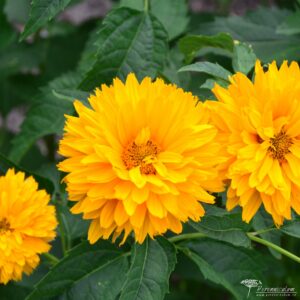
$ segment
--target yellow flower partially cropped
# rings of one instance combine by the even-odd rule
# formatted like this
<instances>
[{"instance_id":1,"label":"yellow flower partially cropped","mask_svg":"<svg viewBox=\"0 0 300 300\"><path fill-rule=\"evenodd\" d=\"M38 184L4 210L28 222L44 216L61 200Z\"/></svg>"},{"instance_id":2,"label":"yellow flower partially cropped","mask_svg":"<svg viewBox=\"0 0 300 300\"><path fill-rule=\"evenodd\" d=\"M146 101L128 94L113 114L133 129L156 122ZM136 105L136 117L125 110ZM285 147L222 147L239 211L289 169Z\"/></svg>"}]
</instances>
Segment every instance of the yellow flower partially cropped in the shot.
<instances>
[{"instance_id":1,"label":"yellow flower partially cropped","mask_svg":"<svg viewBox=\"0 0 300 300\"><path fill-rule=\"evenodd\" d=\"M70 200L77 201L72 209L72 213L83 213L83 218L92 220L88 235L89 241L94 244L99 238L108 239L113 233L113 240L123 233L123 243L132 231L137 242L142 243L148 234L152 238L156 235L162 234L169 229L178 234L182 231L182 223L190 219L198 221L205 212L200 202L213 203L215 198L208 192L218 192L223 190L222 180L216 167L223 159L219 152L223 149L216 139L217 129L207 124L208 116L202 105L196 105L196 98L173 85L167 85L160 78L153 82L147 77L139 84L134 74L129 74L125 84L116 78L110 87L104 85L89 97L91 108L86 107L80 101L75 101L75 107L79 117L67 116L64 136L60 144L59 153L68 158L59 164L59 169L67 173L65 179Z\"/></svg>"},{"instance_id":2,"label":"yellow flower partially cropped","mask_svg":"<svg viewBox=\"0 0 300 300\"><path fill-rule=\"evenodd\" d=\"M300 71L297 63L293 61L290 65L285 61L278 70L275 62L269 65L268 71L264 71L260 63L256 62L254 83L245 76L239 72L231 78L231 83L227 89L218 85L214 87L213 91L219 101L209 101L205 104L212 109L213 122L220 130L227 143L227 149L231 158L229 170L227 176L231 183L228 192L227 208L230 210L237 205L241 206L243 210L242 216L244 221L249 222L262 204L268 213L272 215L275 225L280 226L285 219L291 219L291 208L300 215Z\"/></svg>"},{"instance_id":3,"label":"yellow flower partially cropped","mask_svg":"<svg viewBox=\"0 0 300 300\"><path fill-rule=\"evenodd\" d=\"M25 174L22 172L15 173L14 169L9 169L5 175L0 177L0 282L5 284L11 280L21 280L23 272L29 275L39 263L39 254L48 252L50 248L49 242L56 236L55 229L57 225L54 206L47 205L51 197L43 190L38 190L38 186L35 180L31 177L25 179Z\"/></svg>"}]
</instances>

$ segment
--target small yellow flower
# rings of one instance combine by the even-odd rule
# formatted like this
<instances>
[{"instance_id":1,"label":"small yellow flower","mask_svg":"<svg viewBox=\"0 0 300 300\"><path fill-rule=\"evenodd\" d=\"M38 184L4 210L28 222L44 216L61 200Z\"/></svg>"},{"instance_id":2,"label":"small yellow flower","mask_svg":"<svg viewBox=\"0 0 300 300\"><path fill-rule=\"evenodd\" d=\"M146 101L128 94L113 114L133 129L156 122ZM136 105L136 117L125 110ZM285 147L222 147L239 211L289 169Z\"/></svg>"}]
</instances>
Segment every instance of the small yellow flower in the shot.
<instances>
[{"instance_id":1,"label":"small yellow flower","mask_svg":"<svg viewBox=\"0 0 300 300\"><path fill-rule=\"evenodd\" d=\"M23 272L29 275L39 263L39 254L49 251L50 247L49 243L55 236L55 229L57 225L54 206L49 206L48 203L50 199L49 195L43 190L38 190L38 186L35 180L31 177L25 179L25 174L22 172L15 173L13 169L9 169L5 176L0 176L0 274L0 282L5 284L11 280L21 280Z\"/></svg>"},{"instance_id":2,"label":"small yellow flower","mask_svg":"<svg viewBox=\"0 0 300 300\"><path fill-rule=\"evenodd\" d=\"M83 218L92 220L88 235L89 241L94 244L99 238L108 239L113 233L113 240L124 232L123 242L133 230L137 242L142 243L147 235L151 237L164 233L169 229L176 233L182 232L182 223L189 219L198 220L204 215L204 210L200 202L214 203L214 197L206 191L214 192L223 191L222 179L216 167L223 159L220 155L222 147L216 140L217 130L211 125L207 125L208 117L201 103L196 106L196 98L173 85L167 85L160 78L153 82L147 77L140 84L134 75L130 73L124 85L119 79L115 79L112 86L102 85L101 90L96 89L95 94L90 96L89 101L92 108L85 107L81 102L75 101L75 107L79 117L68 116L65 128L65 133L60 145L59 153L68 158L59 164L59 169L68 173L65 178L70 199L78 203L72 207L72 213L83 213Z\"/></svg>"},{"instance_id":3,"label":"small yellow flower","mask_svg":"<svg viewBox=\"0 0 300 300\"><path fill-rule=\"evenodd\" d=\"M227 176L231 181L228 193L227 208L230 210L239 204L243 209L242 217L244 221L249 222L263 202L266 211L272 215L275 225L280 226L285 219L291 219L291 208L300 214L300 87L300 71L297 62L292 62L289 67L286 60L278 70L275 62L269 65L268 71L263 71L260 62L256 62L254 83L250 81L245 75L238 73L231 78L231 83L228 88L223 88L218 85L214 87L213 91L219 101L209 101L205 104L212 110L213 122L219 129L224 140L228 140L227 147L230 158L230 166Z\"/></svg>"}]
</instances>

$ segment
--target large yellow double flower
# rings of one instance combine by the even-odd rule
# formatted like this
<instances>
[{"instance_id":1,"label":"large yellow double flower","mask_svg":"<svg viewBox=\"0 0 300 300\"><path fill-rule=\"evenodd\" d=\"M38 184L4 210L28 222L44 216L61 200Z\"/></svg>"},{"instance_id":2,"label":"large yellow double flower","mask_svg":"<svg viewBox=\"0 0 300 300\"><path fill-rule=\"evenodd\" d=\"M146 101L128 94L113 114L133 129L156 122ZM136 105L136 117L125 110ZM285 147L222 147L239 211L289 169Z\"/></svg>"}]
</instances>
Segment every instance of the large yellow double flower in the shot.
<instances>
[{"instance_id":1,"label":"large yellow double flower","mask_svg":"<svg viewBox=\"0 0 300 300\"><path fill-rule=\"evenodd\" d=\"M196 98L173 85L167 85L160 78L153 82L147 77L140 84L133 74L129 74L125 84L116 78L111 86L102 85L102 90L96 89L95 94L89 97L90 109L78 101L74 104L79 117L68 116L63 139L61 140L59 153L68 158L59 164L59 169L69 174L65 178L70 199L78 202L72 209L72 213L83 213L84 219L92 219L88 236L92 244L100 238L106 239L113 234L114 239L124 232L124 241L133 230L137 242L142 243L148 234L152 237L165 232L169 229L176 233L182 232L182 223L190 219L197 221L204 215L204 210L200 202L214 203L214 197L209 193L223 191L223 183L217 166L224 162L223 147L218 141L216 128L208 123L209 116L201 103L197 104Z\"/></svg>"},{"instance_id":2,"label":"large yellow double flower","mask_svg":"<svg viewBox=\"0 0 300 300\"><path fill-rule=\"evenodd\" d=\"M231 78L231 83L227 89L216 85L213 91L219 101L209 101L205 104L211 108L213 122L218 128L224 139L228 141L227 150L230 156L229 166L227 177L230 181L227 197L227 208L230 210L239 204L243 209L242 217L246 222L250 221L263 202L266 211L271 214L276 225L281 225L285 219L291 219L291 207L300 215L300 71L297 63L293 61L289 67L285 61L278 70L275 62L269 65L268 71L264 71L261 64L256 62L254 82L250 81L244 74L238 73Z\"/></svg>"}]
</instances>

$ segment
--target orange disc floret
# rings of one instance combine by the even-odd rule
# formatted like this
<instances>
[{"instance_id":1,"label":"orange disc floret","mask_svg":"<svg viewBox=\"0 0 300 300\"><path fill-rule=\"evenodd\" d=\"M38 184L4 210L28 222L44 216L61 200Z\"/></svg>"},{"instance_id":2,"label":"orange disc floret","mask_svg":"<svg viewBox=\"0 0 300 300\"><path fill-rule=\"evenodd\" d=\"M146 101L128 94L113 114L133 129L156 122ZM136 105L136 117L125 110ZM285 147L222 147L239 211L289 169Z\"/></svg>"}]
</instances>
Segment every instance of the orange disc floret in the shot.
<instances>
[{"instance_id":1,"label":"orange disc floret","mask_svg":"<svg viewBox=\"0 0 300 300\"><path fill-rule=\"evenodd\" d=\"M39 254L48 252L50 248L49 242L56 236L55 229L57 225L54 206L49 206L50 196L43 190L38 190L38 183L31 177L25 178L25 174L22 172L15 173L14 169L9 169L5 175L0 177L0 282L5 284L11 280L21 280L23 272L28 275L36 268L40 261Z\"/></svg>"},{"instance_id":2,"label":"orange disc floret","mask_svg":"<svg viewBox=\"0 0 300 300\"><path fill-rule=\"evenodd\" d=\"M278 69L275 61L269 65L268 71L264 71L259 61L256 64L254 82L239 72L230 78L231 84L226 88L216 85L213 91L219 101L209 101L205 104L210 108L213 122L219 129L221 134L227 141L227 151L230 157L230 165L228 169L227 177L230 181L228 192L227 208L230 210L239 204L243 209L242 217L248 223L262 204L268 213L272 215L275 224L279 226L283 224L284 219L291 219L291 208L300 215L300 88L300 71L297 63L293 61L290 65L285 61Z\"/></svg>"},{"instance_id":3,"label":"orange disc floret","mask_svg":"<svg viewBox=\"0 0 300 300\"><path fill-rule=\"evenodd\" d=\"M148 234L151 237L165 233L168 229L176 233L182 232L182 223L191 219L197 221L205 214L201 202L214 203L214 198L210 193L223 191L223 183L217 165L225 160L222 154L223 148L218 141L216 128L208 123L208 117L201 103L196 106L197 98L173 85L166 84L160 79L153 81L147 77L140 84L134 75L130 74L124 84L116 78L111 86L104 85L89 97L90 109L78 101L74 103L78 116L67 116L64 136L60 143L59 153L67 158L59 164L59 169L67 173L65 179L70 200L78 202L72 208L72 213L83 213L83 218L92 220L87 237L92 244L100 238L107 239L112 235L114 239L123 233L123 242L132 231L137 242L142 243Z\"/></svg>"}]
</instances>

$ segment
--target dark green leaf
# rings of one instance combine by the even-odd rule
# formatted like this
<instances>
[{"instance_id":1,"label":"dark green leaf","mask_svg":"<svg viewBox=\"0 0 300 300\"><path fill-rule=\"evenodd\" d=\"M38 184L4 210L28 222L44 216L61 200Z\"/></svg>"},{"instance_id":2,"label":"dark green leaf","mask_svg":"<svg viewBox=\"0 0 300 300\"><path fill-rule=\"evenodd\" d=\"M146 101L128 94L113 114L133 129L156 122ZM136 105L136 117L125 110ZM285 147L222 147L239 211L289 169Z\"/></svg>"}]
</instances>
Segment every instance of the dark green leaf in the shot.
<instances>
[{"instance_id":1,"label":"dark green leaf","mask_svg":"<svg viewBox=\"0 0 300 300\"><path fill-rule=\"evenodd\" d=\"M179 47L183 54L185 55L188 62L192 61L195 56L196 56L198 51L202 49L202 48L209 47L219 48L227 50L231 52L233 51L233 40L231 36L229 34L221 32L213 36L201 35L190 35L183 38L179 41Z\"/></svg>"},{"instance_id":2,"label":"dark green leaf","mask_svg":"<svg viewBox=\"0 0 300 300\"><path fill-rule=\"evenodd\" d=\"M81 215L75 215L71 213L69 208L68 207L61 204L57 204L58 213L60 214L61 224L64 228L64 231L69 241L69 243L73 240L79 238L85 237L87 236L88 228L90 222L87 220L83 220Z\"/></svg>"},{"instance_id":3,"label":"dark green leaf","mask_svg":"<svg viewBox=\"0 0 300 300\"><path fill-rule=\"evenodd\" d=\"M20 39L23 40L30 35L46 24L61 11L68 5L71 0L33 0L31 4L31 8L29 20L26 24L23 32Z\"/></svg>"},{"instance_id":4,"label":"dark green leaf","mask_svg":"<svg viewBox=\"0 0 300 300\"><path fill-rule=\"evenodd\" d=\"M190 81L191 77L189 74L178 73L178 69L184 64L184 57L182 53L176 48L171 48L168 54L166 63L164 69L159 76L165 79L166 79L167 82L174 83L178 86L183 88L184 89L188 89L188 85Z\"/></svg>"},{"instance_id":5,"label":"dark green leaf","mask_svg":"<svg viewBox=\"0 0 300 300\"><path fill-rule=\"evenodd\" d=\"M30 289L26 287L18 286L18 285L14 283L10 283L7 285L0 285L0 296L1 300L18 300L25 299L25 298L28 294L30 291Z\"/></svg>"},{"instance_id":6,"label":"dark green leaf","mask_svg":"<svg viewBox=\"0 0 300 300\"><path fill-rule=\"evenodd\" d=\"M55 193L60 193L61 186L60 181L61 181L60 174L59 170L57 169L56 162L48 162L38 166L40 167L38 167L35 171L35 173L50 180L53 184L55 188Z\"/></svg>"},{"instance_id":7,"label":"dark green leaf","mask_svg":"<svg viewBox=\"0 0 300 300\"><path fill-rule=\"evenodd\" d=\"M168 33L169 39L171 40L177 37L185 31L187 27L189 20L187 14L188 10L187 1L185 0L163 0L165 1L157 0L150 0L150 10L153 15L160 21ZM120 5L122 7L127 7L138 10L142 11L144 8L144 0L121 0Z\"/></svg>"},{"instance_id":8,"label":"dark green leaf","mask_svg":"<svg viewBox=\"0 0 300 300\"><path fill-rule=\"evenodd\" d=\"M215 97L211 90L206 88L203 88L199 87L195 95L197 95L200 101L206 101L207 99L214 100L215 100Z\"/></svg>"},{"instance_id":9,"label":"dark green leaf","mask_svg":"<svg viewBox=\"0 0 300 300\"><path fill-rule=\"evenodd\" d=\"M206 212L205 215L220 216L224 216L229 214L231 213L226 210L226 209L218 207L214 205L204 204L205 212ZM226 196L226 191L225 194Z\"/></svg>"},{"instance_id":10,"label":"dark green leaf","mask_svg":"<svg viewBox=\"0 0 300 300\"><path fill-rule=\"evenodd\" d=\"M196 223L197 222L191 222L191 225L198 231L205 234L209 237L215 239L227 242L237 246L250 247L251 243L246 233L249 226L241 220L241 214L229 214L222 216L211 216L207 215L202 218L200 222Z\"/></svg>"},{"instance_id":11,"label":"dark green leaf","mask_svg":"<svg viewBox=\"0 0 300 300\"><path fill-rule=\"evenodd\" d=\"M276 33L276 28L290 13L286 10L281 10L273 6L270 8L264 8L262 7L244 16L236 16L232 15L226 18L222 17L216 17L214 21L202 22L195 31L197 34L214 35L220 32L225 31L229 33L233 38L240 41L249 43L252 47L257 57L264 62L268 62L274 60L281 61L286 59L291 60L300 59L300 40L299 36L285 36Z\"/></svg>"},{"instance_id":12,"label":"dark green leaf","mask_svg":"<svg viewBox=\"0 0 300 300\"><path fill-rule=\"evenodd\" d=\"M71 114L74 112L72 99L60 99L53 95L53 90L74 89L80 80L80 76L73 73L69 73L49 83L48 87L44 88L35 103L30 110L21 128L21 132L14 138L13 143L14 146L10 154L10 159L17 163L21 160L21 159L34 143L38 139L46 135L56 133L61 133L65 119L64 114Z\"/></svg>"},{"instance_id":13,"label":"dark green leaf","mask_svg":"<svg viewBox=\"0 0 300 300\"><path fill-rule=\"evenodd\" d=\"M187 16L188 9L186 0L163 0L165 1L157 0L151 0L151 11L154 16L158 18L158 19L163 25L166 30L167 30L170 41L175 38L184 33L187 27L189 20Z\"/></svg>"},{"instance_id":14,"label":"dark green leaf","mask_svg":"<svg viewBox=\"0 0 300 300\"><path fill-rule=\"evenodd\" d=\"M260 209L255 215L252 222L252 225L255 231L261 231L263 232L259 235L264 239L273 243L280 246L281 244L281 235L280 231L275 229L273 220L272 219L269 214L268 214L262 209ZM271 248L268 248L271 253L274 257L279 259L281 258L281 254ZM270 228L272 230L268 231ZM268 230L264 232L263 233L264 230Z\"/></svg>"},{"instance_id":15,"label":"dark green leaf","mask_svg":"<svg viewBox=\"0 0 300 300\"><path fill-rule=\"evenodd\" d=\"M126 281L121 293L119 300L159 300L163 299L169 288L169 277L175 266L176 260L176 256L175 247L165 239L161 238L154 240L147 238L142 245L136 244L134 246L132 256L131 267L127 275Z\"/></svg>"},{"instance_id":16,"label":"dark green leaf","mask_svg":"<svg viewBox=\"0 0 300 300\"><path fill-rule=\"evenodd\" d=\"M241 281L245 279L254 279L263 281L263 275L264 265L262 260L258 253L245 248L236 247L232 245L204 238L183 243L179 245L185 248L181 248L185 254L197 264L204 277L217 284L220 284L232 293L236 299L246 299L248 291L246 287L241 284Z\"/></svg>"},{"instance_id":17,"label":"dark green leaf","mask_svg":"<svg viewBox=\"0 0 300 300\"><path fill-rule=\"evenodd\" d=\"M280 229L282 232L288 235L298 238L300 238L300 218L298 217L297 216L294 220L285 222L283 226Z\"/></svg>"},{"instance_id":18,"label":"dark green leaf","mask_svg":"<svg viewBox=\"0 0 300 300\"><path fill-rule=\"evenodd\" d=\"M80 74L86 74L92 67L95 63L97 58L96 53L97 55L97 48L98 48L96 44L98 38L99 26L97 26L89 35L88 39L86 43L79 62L78 65L77 69ZM100 24L100 29L102 25L103 24Z\"/></svg>"},{"instance_id":19,"label":"dark green leaf","mask_svg":"<svg viewBox=\"0 0 300 300\"><path fill-rule=\"evenodd\" d=\"M277 31L275 31L279 34L291 35L300 33L300 11L298 11L293 14L289 16L277 27Z\"/></svg>"},{"instance_id":20,"label":"dark green leaf","mask_svg":"<svg viewBox=\"0 0 300 300\"><path fill-rule=\"evenodd\" d=\"M33 176L38 183L39 184L39 188L44 189L49 193L50 193L51 195L54 190L54 186L52 182L48 179L32 172L30 172L25 169L18 166L14 163L9 160L0 153L0 173L4 174L10 168L12 168L16 170L16 171L20 171L25 172L27 176L29 175Z\"/></svg>"},{"instance_id":21,"label":"dark green leaf","mask_svg":"<svg viewBox=\"0 0 300 300\"><path fill-rule=\"evenodd\" d=\"M127 8L120 8L113 11L107 16L103 22L103 27L98 34L98 38L96 43L98 48L97 60L93 67L89 72L81 84L79 89L90 90L103 83L111 83L114 77L118 77L123 80L127 77L128 73L134 72L139 80L146 76L155 77L158 71L162 69L166 59L167 43L167 34L158 20L148 13L135 11Z\"/></svg>"},{"instance_id":22,"label":"dark green leaf","mask_svg":"<svg viewBox=\"0 0 300 300\"><path fill-rule=\"evenodd\" d=\"M90 93L82 91L75 89L53 89L52 91L53 95L57 98L65 101L69 101L73 102L75 99L80 101L84 103L85 105L89 105L88 99L90 94Z\"/></svg>"},{"instance_id":23,"label":"dark green leaf","mask_svg":"<svg viewBox=\"0 0 300 300\"><path fill-rule=\"evenodd\" d=\"M58 263L35 287L32 293L25 300L39 300L48 299L58 295L62 295L61 299L70 300L80 300L84 299L89 300L95 299L115 300L121 289L124 283L126 273L128 269L128 253L124 253L121 249L105 241L101 241L94 245L89 245L88 242L84 242L80 245L70 251L67 256Z\"/></svg>"},{"instance_id":24,"label":"dark green leaf","mask_svg":"<svg viewBox=\"0 0 300 300\"><path fill-rule=\"evenodd\" d=\"M217 84L223 87L227 87L228 86L228 82L221 79L208 79L199 87L202 89L206 89L210 90L214 88L215 84Z\"/></svg>"},{"instance_id":25,"label":"dark green leaf","mask_svg":"<svg viewBox=\"0 0 300 300\"><path fill-rule=\"evenodd\" d=\"M193 64L182 67L178 72L201 72L223 80L229 82L229 78L228 77L232 75L230 72L218 64L216 62L215 64L210 62L198 62Z\"/></svg>"},{"instance_id":26,"label":"dark green leaf","mask_svg":"<svg viewBox=\"0 0 300 300\"><path fill-rule=\"evenodd\" d=\"M235 72L241 72L247 75L252 69L254 67L256 60L256 56L254 52L253 51L252 47L244 43L236 43L234 47L232 64Z\"/></svg>"}]
</instances>

